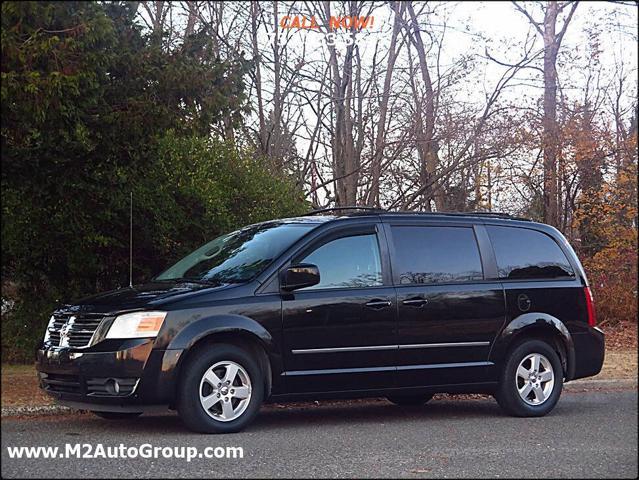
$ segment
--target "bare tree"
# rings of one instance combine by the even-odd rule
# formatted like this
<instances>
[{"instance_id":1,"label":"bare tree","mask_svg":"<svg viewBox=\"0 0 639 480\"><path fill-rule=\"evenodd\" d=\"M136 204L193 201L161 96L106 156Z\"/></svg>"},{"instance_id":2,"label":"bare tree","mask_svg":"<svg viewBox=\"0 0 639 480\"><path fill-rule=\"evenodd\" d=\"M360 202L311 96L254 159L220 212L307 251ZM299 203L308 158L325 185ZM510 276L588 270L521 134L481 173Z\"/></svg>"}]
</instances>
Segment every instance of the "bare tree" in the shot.
<instances>
[{"instance_id":1,"label":"bare tree","mask_svg":"<svg viewBox=\"0 0 639 480\"><path fill-rule=\"evenodd\" d=\"M414 97L421 105L416 111L416 124L417 150L420 161L420 183L430 185L423 193L423 205L427 211L431 209L430 202L433 197L432 188L433 184L430 180L438 167L439 160L437 151L437 147L434 137L436 116L435 97L432 80L427 61L425 48L419 23L413 7L412 2L407 2L407 8L411 21L408 33L411 43L416 48L419 64L419 68L425 92L424 97L420 98L415 88ZM436 198L436 204L439 210L443 209L443 203L439 194Z\"/></svg>"},{"instance_id":2,"label":"bare tree","mask_svg":"<svg viewBox=\"0 0 639 480\"><path fill-rule=\"evenodd\" d=\"M545 220L571 234L574 213L585 189L594 190L607 183L607 174L627 175L635 163L636 99L632 96L634 65L599 71L580 58L586 40L569 51L562 46L578 2L557 1L515 3L514 10L532 24L524 40L498 45L458 17L446 2L389 2L365 0L271 2L222 2L216 1L142 2L139 10L148 32L156 32L163 48L176 48L191 35L205 31L213 37L213 57L226 61L247 56L252 63L246 77L248 107L240 127L213 126L211 134L236 139L238 149L248 145L273 168L294 179L314 206L361 204L437 211L504 208ZM328 26L330 15L362 18L375 10L378 30L361 32L354 26L336 32ZM624 6L614 10L620 18L600 18L602 32L621 23L620 34L636 39L636 28L628 25L634 14ZM281 27L282 18L315 17L320 27L312 30ZM461 32L472 37L472 47L460 54L454 46ZM325 41L328 33L336 33L337 43ZM574 35L590 36L588 30L575 31ZM360 42L343 42L355 35ZM537 97L528 93L543 88Z\"/></svg>"},{"instance_id":3,"label":"bare tree","mask_svg":"<svg viewBox=\"0 0 639 480\"><path fill-rule=\"evenodd\" d=\"M557 121L557 93L558 83L556 63L559 50L569 24L578 5L577 1L560 2L554 1L547 1L543 7L544 21L536 21L531 13L517 2L513 2L515 8L525 16L543 38L544 46L544 65L543 69L544 79L544 122L543 148L544 156L544 218L545 222L555 226L559 226L559 208L557 162L559 151L559 133ZM564 9L569 9L562 26L558 26L558 17Z\"/></svg>"}]
</instances>

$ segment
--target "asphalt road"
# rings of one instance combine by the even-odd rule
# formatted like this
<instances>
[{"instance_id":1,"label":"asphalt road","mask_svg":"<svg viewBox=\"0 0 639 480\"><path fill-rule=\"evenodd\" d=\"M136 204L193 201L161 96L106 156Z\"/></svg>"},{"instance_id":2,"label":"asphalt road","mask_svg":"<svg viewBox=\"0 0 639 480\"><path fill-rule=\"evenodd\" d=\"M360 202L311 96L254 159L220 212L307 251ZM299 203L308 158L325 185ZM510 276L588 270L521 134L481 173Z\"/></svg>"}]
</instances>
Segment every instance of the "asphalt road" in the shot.
<instances>
[{"instance_id":1,"label":"asphalt road","mask_svg":"<svg viewBox=\"0 0 639 480\"><path fill-rule=\"evenodd\" d=\"M82 415L2 420L2 477L88 478L115 477L334 477L371 476L420 478L425 477L602 477L637 478L637 393L635 389L604 392L565 392L553 413L543 418L521 419L504 416L493 399L463 400L434 400L426 406L415 408L397 407L382 400L265 408L252 426L243 433L231 435L201 435L187 432L175 415L145 416L120 424ZM65 443L137 446L147 443L161 447L173 446L218 447L243 447L244 458L240 459L123 459L9 459L7 446L57 446L64 448Z\"/></svg>"}]
</instances>

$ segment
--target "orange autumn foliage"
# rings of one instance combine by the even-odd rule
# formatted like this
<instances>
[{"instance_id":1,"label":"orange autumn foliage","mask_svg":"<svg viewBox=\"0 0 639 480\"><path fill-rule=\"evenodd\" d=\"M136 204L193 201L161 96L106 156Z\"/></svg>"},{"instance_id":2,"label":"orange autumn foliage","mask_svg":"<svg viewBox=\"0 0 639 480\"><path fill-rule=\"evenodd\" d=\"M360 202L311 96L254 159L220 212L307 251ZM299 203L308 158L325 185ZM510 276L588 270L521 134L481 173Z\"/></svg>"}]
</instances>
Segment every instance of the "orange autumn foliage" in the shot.
<instances>
[{"instance_id":1,"label":"orange autumn foliage","mask_svg":"<svg viewBox=\"0 0 639 480\"><path fill-rule=\"evenodd\" d=\"M600 191L582 195L580 206L575 215L577 227L587 219L590 232L600 245L594 253L586 254L588 250L587 246L582 247L581 259L589 279L595 298L598 321L599 325L614 325L621 322L637 321L638 307L637 277L638 273L637 267L638 259L637 254L638 242L637 231L636 166L619 174L613 183L605 184Z\"/></svg>"}]
</instances>

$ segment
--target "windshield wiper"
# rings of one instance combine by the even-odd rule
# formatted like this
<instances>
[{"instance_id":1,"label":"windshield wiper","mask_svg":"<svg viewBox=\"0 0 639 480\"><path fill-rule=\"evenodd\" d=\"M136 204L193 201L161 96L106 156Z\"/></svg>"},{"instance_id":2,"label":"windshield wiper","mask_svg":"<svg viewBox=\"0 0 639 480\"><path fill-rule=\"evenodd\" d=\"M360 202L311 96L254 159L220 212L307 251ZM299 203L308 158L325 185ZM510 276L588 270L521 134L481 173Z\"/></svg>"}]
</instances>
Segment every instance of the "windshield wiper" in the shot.
<instances>
[{"instance_id":1,"label":"windshield wiper","mask_svg":"<svg viewBox=\"0 0 639 480\"><path fill-rule=\"evenodd\" d=\"M221 283L212 281L189 277L175 277L177 278L164 279L160 279L154 280L160 282L184 282L201 284L213 286L219 286Z\"/></svg>"}]
</instances>

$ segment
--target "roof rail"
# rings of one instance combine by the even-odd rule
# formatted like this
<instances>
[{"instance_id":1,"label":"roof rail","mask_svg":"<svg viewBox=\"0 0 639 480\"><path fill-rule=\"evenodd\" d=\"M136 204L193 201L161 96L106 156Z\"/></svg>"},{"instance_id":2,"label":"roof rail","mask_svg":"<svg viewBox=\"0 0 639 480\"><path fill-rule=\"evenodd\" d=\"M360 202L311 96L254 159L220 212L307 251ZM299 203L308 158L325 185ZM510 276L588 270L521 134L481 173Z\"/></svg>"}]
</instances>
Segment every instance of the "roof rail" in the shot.
<instances>
[{"instance_id":1,"label":"roof rail","mask_svg":"<svg viewBox=\"0 0 639 480\"><path fill-rule=\"evenodd\" d=\"M334 207L318 209L302 215L303 216L310 216L322 213L331 212L336 212L348 210L358 210L367 211L373 213L383 213L387 211L380 208L373 207L359 206L341 206L339 207Z\"/></svg>"},{"instance_id":2,"label":"roof rail","mask_svg":"<svg viewBox=\"0 0 639 480\"><path fill-rule=\"evenodd\" d=\"M338 207L332 207L320 209L301 215L304 216L310 216L330 212L336 212L354 210L359 210L366 214L366 213L373 214L395 214L418 215L447 216L476 216L492 218L499 218L523 221L533 221L529 218L521 217L502 212L488 212L484 211L474 212L434 212L412 211L392 211L381 208L362 206L342 206Z\"/></svg>"},{"instance_id":3,"label":"roof rail","mask_svg":"<svg viewBox=\"0 0 639 480\"><path fill-rule=\"evenodd\" d=\"M515 216L507 213L501 212L488 212L484 211L476 212L431 212L409 211L405 211L393 212L389 211L386 213L409 214L421 214L425 215L446 216L477 216L497 218L526 221L532 221L531 219L523 217Z\"/></svg>"},{"instance_id":4,"label":"roof rail","mask_svg":"<svg viewBox=\"0 0 639 480\"><path fill-rule=\"evenodd\" d=\"M508 213L500 212L491 212L481 211L479 212L475 212L459 213L462 215L471 215L482 216L507 219L527 221L533 221L529 218L513 215Z\"/></svg>"}]
</instances>

